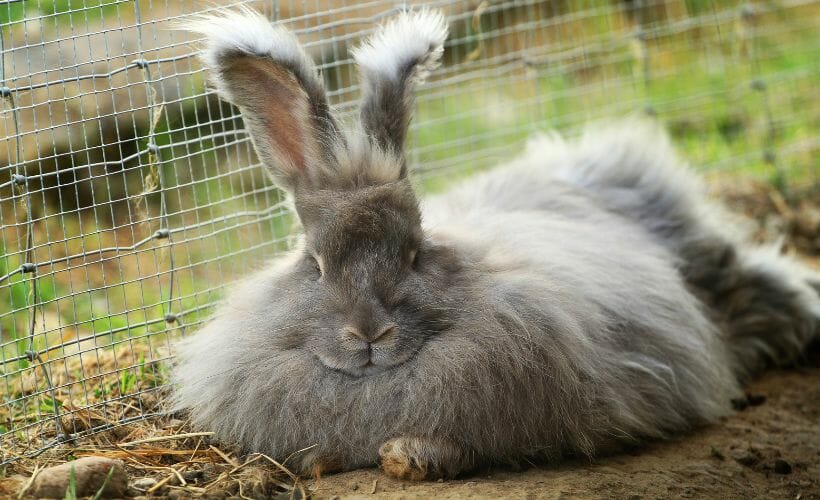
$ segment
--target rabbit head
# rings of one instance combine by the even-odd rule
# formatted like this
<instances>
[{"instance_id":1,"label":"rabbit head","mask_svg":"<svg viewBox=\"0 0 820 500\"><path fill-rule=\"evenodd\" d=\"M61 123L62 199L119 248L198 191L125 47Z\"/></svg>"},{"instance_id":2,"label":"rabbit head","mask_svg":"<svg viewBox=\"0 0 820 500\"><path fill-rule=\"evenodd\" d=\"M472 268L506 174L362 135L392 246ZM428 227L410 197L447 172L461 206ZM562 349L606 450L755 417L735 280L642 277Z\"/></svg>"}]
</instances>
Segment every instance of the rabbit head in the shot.
<instances>
[{"instance_id":1,"label":"rabbit head","mask_svg":"<svg viewBox=\"0 0 820 500\"><path fill-rule=\"evenodd\" d=\"M220 95L239 107L259 157L277 184L293 197L294 205L305 232L300 260L278 276L276 286L290 295L285 305L294 324L276 338L285 345L298 345L310 351L326 366L355 376L378 372L407 361L428 337L446 326L439 306L456 264L446 250L426 244L417 201L408 178L404 144L412 113L414 88L439 63L448 29L441 13L426 10L403 13L381 28L353 54L360 69L363 92L359 125L352 133L343 131L329 106L325 90L313 62L290 32L275 26L259 14L246 10L219 14L194 24L192 29L206 36L204 58Z\"/></svg>"}]
</instances>

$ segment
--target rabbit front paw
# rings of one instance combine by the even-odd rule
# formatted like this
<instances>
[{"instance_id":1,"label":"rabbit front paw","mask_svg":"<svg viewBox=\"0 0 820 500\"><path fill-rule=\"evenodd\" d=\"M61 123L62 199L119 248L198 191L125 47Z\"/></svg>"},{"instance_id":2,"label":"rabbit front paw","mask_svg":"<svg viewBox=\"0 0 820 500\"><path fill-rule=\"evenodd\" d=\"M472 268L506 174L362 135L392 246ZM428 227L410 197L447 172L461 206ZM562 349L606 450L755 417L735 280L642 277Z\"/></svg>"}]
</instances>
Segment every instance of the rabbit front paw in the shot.
<instances>
[{"instance_id":1,"label":"rabbit front paw","mask_svg":"<svg viewBox=\"0 0 820 500\"><path fill-rule=\"evenodd\" d=\"M379 449L381 467L387 475L397 478L417 481L453 477L472 466L472 461L464 451L450 440L443 438L421 437L398 437L385 442Z\"/></svg>"}]
</instances>

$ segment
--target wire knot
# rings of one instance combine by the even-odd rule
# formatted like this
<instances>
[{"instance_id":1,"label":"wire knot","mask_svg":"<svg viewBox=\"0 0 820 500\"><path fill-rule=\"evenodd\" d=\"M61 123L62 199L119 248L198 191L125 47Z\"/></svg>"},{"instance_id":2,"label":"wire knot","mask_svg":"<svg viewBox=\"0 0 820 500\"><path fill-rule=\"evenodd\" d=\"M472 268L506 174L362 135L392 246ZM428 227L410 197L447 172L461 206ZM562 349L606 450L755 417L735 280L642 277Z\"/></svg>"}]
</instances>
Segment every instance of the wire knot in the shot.
<instances>
[{"instance_id":1,"label":"wire knot","mask_svg":"<svg viewBox=\"0 0 820 500\"><path fill-rule=\"evenodd\" d=\"M169 237L170 233L169 229L159 229L153 234L153 238L156 239L165 239Z\"/></svg>"}]
</instances>

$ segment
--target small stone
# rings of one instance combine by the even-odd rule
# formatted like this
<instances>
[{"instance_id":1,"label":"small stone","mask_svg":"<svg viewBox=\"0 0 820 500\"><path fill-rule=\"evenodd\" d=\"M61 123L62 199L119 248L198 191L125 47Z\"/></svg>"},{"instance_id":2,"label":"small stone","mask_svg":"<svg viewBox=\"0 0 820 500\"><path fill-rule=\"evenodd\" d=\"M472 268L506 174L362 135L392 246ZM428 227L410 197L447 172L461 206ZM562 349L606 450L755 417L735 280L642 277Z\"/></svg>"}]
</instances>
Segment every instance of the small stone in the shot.
<instances>
[{"instance_id":1,"label":"small stone","mask_svg":"<svg viewBox=\"0 0 820 500\"><path fill-rule=\"evenodd\" d=\"M792 466L786 461L782 459L776 459L774 463L774 472L778 474L790 474L792 471Z\"/></svg>"},{"instance_id":2,"label":"small stone","mask_svg":"<svg viewBox=\"0 0 820 500\"><path fill-rule=\"evenodd\" d=\"M100 492L100 498L120 498L124 497L128 487L128 476L121 461L102 457L84 457L76 460L42 470L35 479L29 494L37 498L65 498L70 482L71 472L73 468L76 488L75 492L77 497L93 496ZM112 476L107 477L110 471Z\"/></svg>"},{"instance_id":3,"label":"small stone","mask_svg":"<svg viewBox=\"0 0 820 500\"><path fill-rule=\"evenodd\" d=\"M134 480L130 485L134 488L143 491L145 491L157 484L157 480L153 478L149 477L143 477Z\"/></svg>"}]
</instances>

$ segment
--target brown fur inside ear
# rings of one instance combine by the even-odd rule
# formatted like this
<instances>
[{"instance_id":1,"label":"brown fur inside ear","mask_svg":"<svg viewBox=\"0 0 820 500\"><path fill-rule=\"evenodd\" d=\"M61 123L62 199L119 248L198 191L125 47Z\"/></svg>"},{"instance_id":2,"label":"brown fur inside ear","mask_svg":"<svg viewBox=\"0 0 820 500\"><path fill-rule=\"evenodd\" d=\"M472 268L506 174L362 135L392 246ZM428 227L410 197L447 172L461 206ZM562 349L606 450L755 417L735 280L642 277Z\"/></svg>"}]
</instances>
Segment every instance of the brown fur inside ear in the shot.
<instances>
[{"instance_id":1,"label":"brown fur inside ear","mask_svg":"<svg viewBox=\"0 0 820 500\"><path fill-rule=\"evenodd\" d=\"M241 108L244 120L249 129L260 158L271 168L275 177L292 187L306 172L309 157L315 157L317 145L310 113L310 102L307 94L291 71L268 60L255 57L233 55L225 66L221 76L232 89L233 102Z\"/></svg>"}]
</instances>

